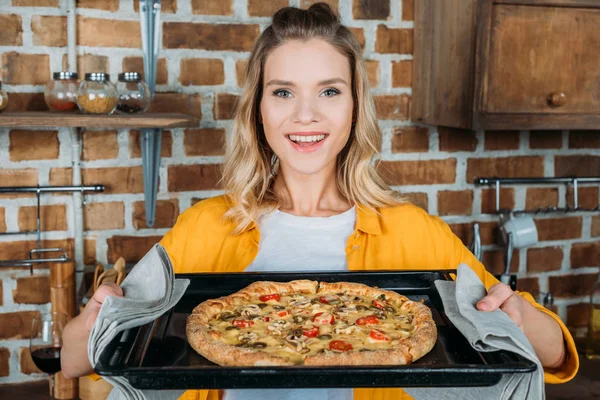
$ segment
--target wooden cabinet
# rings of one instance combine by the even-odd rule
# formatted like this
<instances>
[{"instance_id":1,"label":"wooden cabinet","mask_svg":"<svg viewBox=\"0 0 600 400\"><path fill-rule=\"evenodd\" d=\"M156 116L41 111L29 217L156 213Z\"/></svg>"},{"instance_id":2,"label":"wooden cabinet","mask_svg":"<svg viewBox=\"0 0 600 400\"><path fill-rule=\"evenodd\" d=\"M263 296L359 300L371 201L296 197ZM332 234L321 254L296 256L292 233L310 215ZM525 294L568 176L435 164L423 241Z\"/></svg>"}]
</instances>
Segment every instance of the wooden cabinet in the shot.
<instances>
[{"instance_id":1,"label":"wooden cabinet","mask_svg":"<svg viewBox=\"0 0 600 400\"><path fill-rule=\"evenodd\" d=\"M600 0L415 0L415 45L413 67L414 76L411 115L413 121L429 124L471 129L502 130L533 129L597 129L600 125Z\"/></svg>"}]
</instances>

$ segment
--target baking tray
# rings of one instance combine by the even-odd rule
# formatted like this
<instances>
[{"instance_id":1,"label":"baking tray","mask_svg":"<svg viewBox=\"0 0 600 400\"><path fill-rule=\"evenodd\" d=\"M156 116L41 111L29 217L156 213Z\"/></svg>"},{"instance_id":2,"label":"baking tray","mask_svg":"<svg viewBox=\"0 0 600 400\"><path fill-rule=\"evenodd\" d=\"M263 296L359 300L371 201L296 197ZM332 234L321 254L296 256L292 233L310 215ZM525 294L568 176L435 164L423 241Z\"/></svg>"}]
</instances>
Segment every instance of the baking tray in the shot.
<instances>
[{"instance_id":1,"label":"baking tray","mask_svg":"<svg viewBox=\"0 0 600 400\"><path fill-rule=\"evenodd\" d=\"M536 368L535 364L513 353L505 352L479 353L470 346L467 341L446 317L441 300L434 284L435 279L450 280L452 271L384 271L280 273L183 274L176 277L190 279L190 284L181 300L174 308L153 322L117 335L102 354L95 369L99 375L110 376L117 375L126 377L134 388L145 389L320 388L367 387L432 387L489 386L496 384L504 373L532 373ZM398 292L415 301L423 300L431 309L438 331L438 339L432 351L412 364L404 366L365 366L321 367L304 366L282 367L222 367L207 360L190 347L185 337L186 319L196 305L205 300L233 293L255 281L266 280L285 282L297 279L307 279L329 282L345 281L356 282Z\"/></svg>"}]
</instances>

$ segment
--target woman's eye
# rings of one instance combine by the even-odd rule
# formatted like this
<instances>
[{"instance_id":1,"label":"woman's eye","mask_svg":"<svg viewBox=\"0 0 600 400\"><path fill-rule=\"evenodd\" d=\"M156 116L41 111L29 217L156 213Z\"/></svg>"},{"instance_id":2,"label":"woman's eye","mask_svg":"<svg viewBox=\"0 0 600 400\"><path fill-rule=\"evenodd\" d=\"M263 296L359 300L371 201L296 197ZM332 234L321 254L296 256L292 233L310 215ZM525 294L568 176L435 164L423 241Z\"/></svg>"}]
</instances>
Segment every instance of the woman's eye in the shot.
<instances>
[{"instance_id":1,"label":"woman's eye","mask_svg":"<svg viewBox=\"0 0 600 400\"><path fill-rule=\"evenodd\" d=\"M323 91L322 95L324 95L326 97L331 97L340 94L340 92L338 89L332 88L330 88Z\"/></svg>"},{"instance_id":2,"label":"woman's eye","mask_svg":"<svg viewBox=\"0 0 600 400\"><path fill-rule=\"evenodd\" d=\"M287 90L283 89L278 89L280 90L275 90L273 93L275 96L285 98L291 97L291 92Z\"/></svg>"}]
</instances>

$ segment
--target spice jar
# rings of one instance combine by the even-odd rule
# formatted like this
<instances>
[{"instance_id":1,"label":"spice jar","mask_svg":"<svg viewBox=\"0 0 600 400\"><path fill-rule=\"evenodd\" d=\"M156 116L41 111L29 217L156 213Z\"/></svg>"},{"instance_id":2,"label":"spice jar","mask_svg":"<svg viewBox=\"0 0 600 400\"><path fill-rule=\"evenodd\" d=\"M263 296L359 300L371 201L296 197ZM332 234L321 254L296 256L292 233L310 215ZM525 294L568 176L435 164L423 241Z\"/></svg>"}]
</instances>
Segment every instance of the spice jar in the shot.
<instances>
[{"instance_id":1,"label":"spice jar","mask_svg":"<svg viewBox=\"0 0 600 400\"><path fill-rule=\"evenodd\" d=\"M146 111L150 103L151 94L147 85L141 78L140 74L136 72L125 72L118 75L117 89L119 98L117 106L117 110L123 113L136 113Z\"/></svg>"},{"instance_id":2,"label":"spice jar","mask_svg":"<svg viewBox=\"0 0 600 400\"><path fill-rule=\"evenodd\" d=\"M77 93L78 83L77 81L79 77L77 73L61 71L53 73L53 80L49 81L45 87L44 96L45 101L51 111L71 111L77 109Z\"/></svg>"},{"instance_id":3,"label":"spice jar","mask_svg":"<svg viewBox=\"0 0 600 400\"><path fill-rule=\"evenodd\" d=\"M103 73L85 73L85 80L80 83L77 93L77 103L80 110L86 113L99 114L109 114L113 112L117 104L117 91L115 86L111 83L109 74Z\"/></svg>"},{"instance_id":4,"label":"spice jar","mask_svg":"<svg viewBox=\"0 0 600 400\"><path fill-rule=\"evenodd\" d=\"M2 89L2 83L0 80L0 113L6 109L8 105L8 97L5 91L3 90Z\"/></svg>"}]
</instances>

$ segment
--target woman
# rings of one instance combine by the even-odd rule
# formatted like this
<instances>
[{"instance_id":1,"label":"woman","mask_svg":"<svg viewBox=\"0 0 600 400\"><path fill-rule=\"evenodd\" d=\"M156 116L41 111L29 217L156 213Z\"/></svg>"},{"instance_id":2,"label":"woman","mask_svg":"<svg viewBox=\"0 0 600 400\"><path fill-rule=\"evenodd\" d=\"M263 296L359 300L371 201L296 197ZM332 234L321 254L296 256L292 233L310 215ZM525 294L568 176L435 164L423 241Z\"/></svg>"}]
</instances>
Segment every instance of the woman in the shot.
<instances>
[{"instance_id":1,"label":"woman","mask_svg":"<svg viewBox=\"0 0 600 400\"><path fill-rule=\"evenodd\" d=\"M228 144L223 176L229 194L202 201L183 213L172 230L160 242L167 250L177 273L288 270L314 270L320 267L328 270L393 269L455 269L459 263L466 263L477 273L488 290L488 295L477 304L483 312L501 308L527 335L546 370L546 381L557 383L570 379L577 370L577 358L572 338L557 316L537 305L529 294L517 294L490 275L442 221L400 198L382 182L372 164L381 140L360 46L351 32L341 25L329 6L321 3L304 10L285 8L275 13L272 24L260 36L249 59L246 85L235 115L235 125ZM102 302L107 295L123 295L117 286L106 286L98 289L89 305L66 329L63 351L63 372L70 377L92 372L85 352L89 332ZM401 389L301 390L225 391L225 399L255 398L386 399L409 398ZM217 399L219 391L188 391L184 399Z\"/></svg>"}]
</instances>

